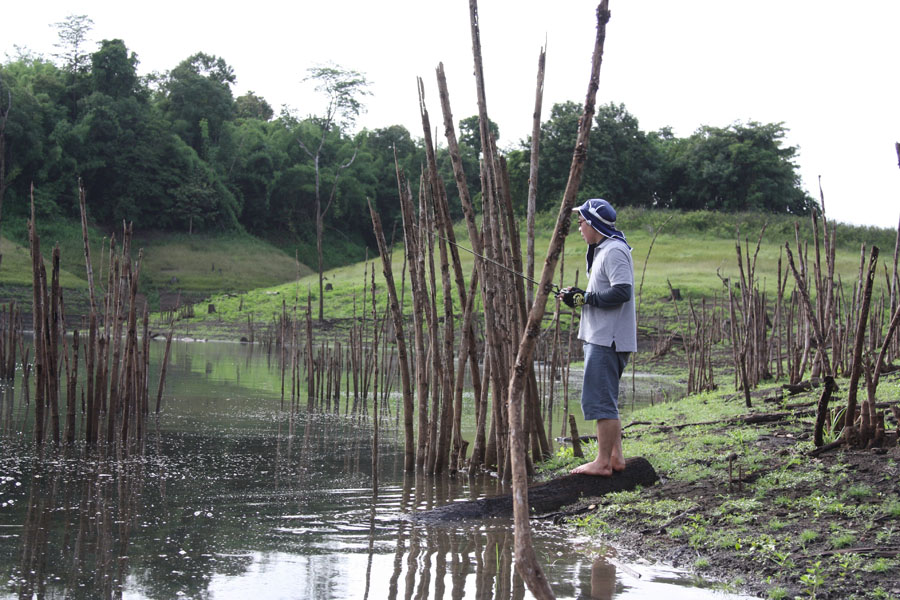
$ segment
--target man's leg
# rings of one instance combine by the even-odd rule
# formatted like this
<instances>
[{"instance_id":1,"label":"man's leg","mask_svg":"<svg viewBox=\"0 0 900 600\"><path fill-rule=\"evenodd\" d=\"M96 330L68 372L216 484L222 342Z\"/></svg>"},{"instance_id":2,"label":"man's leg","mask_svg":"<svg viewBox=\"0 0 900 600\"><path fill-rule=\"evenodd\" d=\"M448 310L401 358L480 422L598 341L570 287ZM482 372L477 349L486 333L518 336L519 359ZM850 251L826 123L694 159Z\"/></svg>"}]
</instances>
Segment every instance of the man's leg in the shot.
<instances>
[{"instance_id":1,"label":"man's leg","mask_svg":"<svg viewBox=\"0 0 900 600\"><path fill-rule=\"evenodd\" d=\"M610 476L615 471L622 471L625 467L621 439L621 424L618 414L617 402L619 381L628 359L628 353L616 353L615 346L607 347L585 343L584 348L585 362L582 392L582 407L586 420L596 420L598 443L598 454L595 460L575 468L570 472L595 475Z\"/></svg>"},{"instance_id":2,"label":"man's leg","mask_svg":"<svg viewBox=\"0 0 900 600\"><path fill-rule=\"evenodd\" d=\"M615 471L624 470L625 466L621 444L621 423L619 419L601 419L596 422L598 445L598 452L595 460L576 467L571 473L605 476L610 476Z\"/></svg>"}]
</instances>

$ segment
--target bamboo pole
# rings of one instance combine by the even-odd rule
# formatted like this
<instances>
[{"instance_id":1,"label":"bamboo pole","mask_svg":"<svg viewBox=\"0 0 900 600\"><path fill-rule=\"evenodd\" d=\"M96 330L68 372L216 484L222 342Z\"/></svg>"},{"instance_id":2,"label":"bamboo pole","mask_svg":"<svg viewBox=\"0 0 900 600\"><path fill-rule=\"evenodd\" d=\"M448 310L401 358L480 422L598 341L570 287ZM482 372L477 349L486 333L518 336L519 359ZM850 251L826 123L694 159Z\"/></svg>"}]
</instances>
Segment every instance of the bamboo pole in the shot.
<instances>
[{"instance_id":1,"label":"bamboo pole","mask_svg":"<svg viewBox=\"0 0 900 600\"><path fill-rule=\"evenodd\" d=\"M529 279L534 279L534 247L536 203L538 182L538 163L540 143L542 103L544 86L544 77L546 58L546 49L542 47L539 55L532 128L527 204L527 213L526 274ZM527 306L531 306L534 299L534 292L533 285L529 280L527 299Z\"/></svg>"},{"instance_id":2,"label":"bamboo pole","mask_svg":"<svg viewBox=\"0 0 900 600\"><path fill-rule=\"evenodd\" d=\"M166 344L160 371L160 377L158 387L155 410L155 414L159 414L161 405L161 400L164 388L164 384L169 358L174 329L174 322L166 336ZM282 394L282 410L283 408L283 392Z\"/></svg>"},{"instance_id":3,"label":"bamboo pole","mask_svg":"<svg viewBox=\"0 0 900 600\"><path fill-rule=\"evenodd\" d=\"M845 415L845 436L848 435L856 419L857 397L857 388L863 367L862 362L862 352L864 341L866 325L868 319L872 288L874 281L875 271L879 250L877 246L872 246L870 253L869 264L865 281L861 280L861 303L854 342L853 359L851 365L851 374L848 388L847 407Z\"/></svg>"},{"instance_id":4,"label":"bamboo pole","mask_svg":"<svg viewBox=\"0 0 900 600\"><path fill-rule=\"evenodd\" d=\"M606 31L606 25L609 19L608 0L602 0L597 9L597 35L593 54L591 76L583 113L579 123L578 134L569 177L541 276L541 283L530 311L524 334L521 339L509 388L509 413L513 484L516 566L532 593L539 599L554 598L553 593L535 555L530 532L524 441L520 430L521 408L525 381L535 341L540 332L540 325L560 252L571 222L571 212L582 177L593 116ZM477 11L474 0L470 0L473 28L473 40L477 40Z\"/></svg>"},{"instance_id":5,"label":"bamboo pole","mask_svg":"<svg viewBox=\"0 0 900 600\"><path fill-rule=\"evenodd\" d=\"M29 230L33 275L33 320L35 355L34 359L35 379L35 410L34 441L36 445L41 446L44 440L45 414L45 380L46 358L44 337L45 309L44 299L45 279L42 275L43 267L39 237L35 228L34 190L32 185L31 196L31 219L29 223Z\"/></svg>"},{"instance_id":6,"label":"bamboo pole","mask_svg":"<svg viewBox=\"0 0 900 600\"><path fill-rule=\"evenodd\" d=\"M416 450L416 468L423 468L425 463L425 447L427 427L427 370L422 325L424 314L424 299L420 289L418 238L415 219L412 206L411 193L405 176L400 169L395 156L395 162L405 238L406 260L409 267L413 303L412 324L415 351L416 395L416 406L418 410Z\"/></svg>"}]
</instances>

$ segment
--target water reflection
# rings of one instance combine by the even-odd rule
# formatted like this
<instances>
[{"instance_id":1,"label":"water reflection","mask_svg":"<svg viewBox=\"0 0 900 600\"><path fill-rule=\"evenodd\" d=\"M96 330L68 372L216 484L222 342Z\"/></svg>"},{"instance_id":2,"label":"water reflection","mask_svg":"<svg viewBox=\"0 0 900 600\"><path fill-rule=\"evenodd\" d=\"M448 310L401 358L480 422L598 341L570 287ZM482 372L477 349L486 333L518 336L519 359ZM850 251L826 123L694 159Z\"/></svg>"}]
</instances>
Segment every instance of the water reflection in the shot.
<instances>
[{"instance_id":1,"label":"water reflection","mask_svg":"<svg viewBox=\"0 0 900 600\"><path fill-rule=\"evenodd\" d=\"M0 387L0 568L7 581L0 598L302 598L432 599L465 598L516 600L532 597L515 572L510 524L507 520L469 522L440 527L416 522L408 515L450 502L499 493L502 485L491 477L470 478L430 477L402 472L402 443L395 429L384 429L378 449L380 490L373 496L371 426L354 416L281 411L278 360L235 344L183 344L174 346L162 414L148 437L145 456L119 461L84 455L82 447L38 457L22 436L27 413L23 388ZM557 598L653 598L646 591L653 577L634 577L610 560L603 564L586 543L570 539L571 531L536 522L534 540ZM702 591L693 589L690 597L702 598Z\"/></svg>"},{"instance_id":2,"label":"water reflection","mask_svg":"<svg viewBox=\"0 0 900 600\"><path fill-rule=\"evenodd\" d=\"M129 563L130 538L138 511L138 500L143 483L142 464L100 463L91 468L87 462L65 458L55 462L34 459L28 485L24 519L21 529L20 561L13 567L9 583L19 598L54 597L63 589L65 597L120 598L122 594ZM16 503L14 495L6 501ZM6 539L20 537L11 533Z\"/></svg>"}]
</instances>

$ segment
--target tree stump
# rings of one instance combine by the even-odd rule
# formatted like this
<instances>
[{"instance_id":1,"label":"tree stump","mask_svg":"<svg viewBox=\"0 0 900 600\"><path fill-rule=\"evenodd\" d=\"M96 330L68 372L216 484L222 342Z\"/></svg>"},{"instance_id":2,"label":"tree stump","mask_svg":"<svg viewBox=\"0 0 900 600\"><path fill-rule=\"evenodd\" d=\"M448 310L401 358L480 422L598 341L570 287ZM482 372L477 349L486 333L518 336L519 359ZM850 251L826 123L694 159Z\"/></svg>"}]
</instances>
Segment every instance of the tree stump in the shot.
<instances>
[{"instance_id":1,"label":"tree stump","mask_svg":"<svg viewBox=\"0 0 900 600\"><path fill-rule=\"evenodd\" d=\"M597 497L613 492L631 490L639 486L649 486L658 481L658 476L650 463L642 457L626 459L626 469L609 477L575 474L570 474L530 487L528 491L529 507L534 514L548 513L575 502L584 497ZM470 501L456 502L433 509L416 513L412 516L417 520L435 523L492 517L511 517L513 512L513 504L511 494Z\"/></svg>"}]
</instances>

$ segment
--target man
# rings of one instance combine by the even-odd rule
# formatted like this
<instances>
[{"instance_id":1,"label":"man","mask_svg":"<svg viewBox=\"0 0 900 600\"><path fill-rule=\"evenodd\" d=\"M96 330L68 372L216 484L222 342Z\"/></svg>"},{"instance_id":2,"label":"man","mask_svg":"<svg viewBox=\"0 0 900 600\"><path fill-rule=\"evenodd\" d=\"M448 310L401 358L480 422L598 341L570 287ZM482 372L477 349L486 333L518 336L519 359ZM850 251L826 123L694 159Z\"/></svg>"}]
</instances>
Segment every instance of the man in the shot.
<instances>
[{"instance_id":1,"label":"man","mask_svg":"<svg viewBox=\"0 0 900 600\"><path fill-rule=\"evenodd\" d=\"M633 289L634 273L630 247L623 233L616 228L616 211L605 199L591 199L572 211L578 214L579 230L588 247L586 256L588 277L587 291L568 286L559 292L567 306L583 309L577 337L584 342L584 371L582 395L582 407L585 420L596 420L598 443L598 454L595 460L575 468L572 473L607 476L625 468L621 439L621 425L617 406L619 382L631 353L637 350L636 321Z\"/></svg>"}]
</instances>

